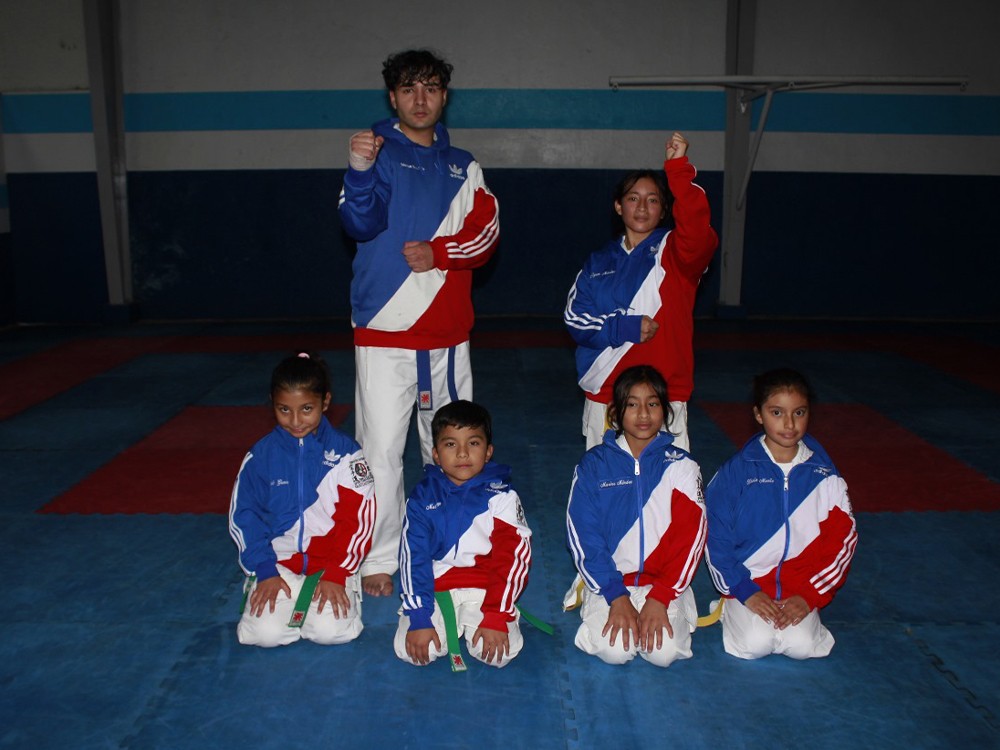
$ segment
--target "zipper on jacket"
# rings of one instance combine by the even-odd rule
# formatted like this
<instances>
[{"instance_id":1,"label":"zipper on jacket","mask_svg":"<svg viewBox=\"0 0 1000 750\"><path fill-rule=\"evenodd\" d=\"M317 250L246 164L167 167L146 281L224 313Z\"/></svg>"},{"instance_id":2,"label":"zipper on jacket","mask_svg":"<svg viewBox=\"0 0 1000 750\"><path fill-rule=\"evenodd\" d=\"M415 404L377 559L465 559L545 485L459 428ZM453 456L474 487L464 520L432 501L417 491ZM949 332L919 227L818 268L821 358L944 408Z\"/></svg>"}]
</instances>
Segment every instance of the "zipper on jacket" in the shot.
<instances>
[{"instance_id":1,"label":"zipper on jacket","mask_svg":"<svg viewBox=\"0 0 1000 750\"><path fill-rule=\"evenodd\" d=\"M783 472L784 478L782 499L785 535L785 539L783 553L776 570L776 599L780 601L782 596L780 576L783 563L787 558L790 545L789 495L789 476Z\"/></svg>"},{"instance_id":2,"label":"zipper on jacket","mask_svg":"<svg viewBox=\"0 0 1000 750\"><path fill-rule=\"evenodd\" d=\"M303 555L302 569L301 574L306 575L308 567L308 557L303 548L304 534L304 468L303 464L304 448L304 439L299 437L297 468L297 485L298 507L299 522L298 539L298 550Z\"/></svg>"},{"instance_id":3,"label":"zipper on jacket","mask_svg":"<svg viewBox=\"0 0 1000 750\"><path fill-rule=\"evenodd\" d=\"M634 467L636 498L638 515L640 539L639 540L639 565L635 577L634 585L639 587L639 579L644 567L644 525L642 495L640 484L640 466L639 459L634 458Z\"/></svg>"}]
</instances>

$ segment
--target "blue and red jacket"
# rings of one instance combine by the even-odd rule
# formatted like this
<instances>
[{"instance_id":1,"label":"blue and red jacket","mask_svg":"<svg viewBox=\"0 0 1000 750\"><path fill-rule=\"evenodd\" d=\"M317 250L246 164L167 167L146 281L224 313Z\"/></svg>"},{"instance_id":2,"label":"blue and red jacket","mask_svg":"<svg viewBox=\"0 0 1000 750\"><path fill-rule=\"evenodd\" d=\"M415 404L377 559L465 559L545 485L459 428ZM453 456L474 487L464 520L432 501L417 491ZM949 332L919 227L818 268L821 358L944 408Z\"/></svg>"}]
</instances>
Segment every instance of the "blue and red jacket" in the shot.
<instances>
[{"instance_id":1,"label":"blue and red jacket","mask_svg":"<svg viewBox=\"0 0 1000 750\"><path fill-rule=\"evenodd\" d=\"M714 584L722 594L743 601L761 589L775 601L801 595L812 609L827 605L846 578L857 542L857 531L846 484L824 449L809 435L804 436L805 460L792 466L787 477L765 450L759 433L721 467L708 486L706 496L709 529L707 559Z\"/></svg>"},{"instance_id":2,"label":"blue and red jacket","mask_svg":"<svg viewBox=\"0 0 1000 750\"><path fill-rule=\"evenodd\" d=\"M399 556L403 611L410 619L410 630L431 627L435 592L461 588L485 589L481 627L506 632L508 623L516 619L515 604L526 586L531 559L530 530L526 523L519 497L509 482L510 467L488 461L482 472L461 485L452 483L438 466L426 465L424 477L407 500Z\"/></svg>"},{"instance_id":3,"label":"blue and red jacket","mask_svg":"<svg viewBox=\"0 0 1000 750\"><path fill-rule=\"evenodd\" d=\"M362 172L347 168L338 210L344 228L358 243L351 288L352 320L355 327L355 343L360 346L381 346L421 350L454 346L468 340L473 321L471 294L472 270L488 262L500 237L498 203L485 184L480 166L467 151L451 147L446 127L437 123L434 142L429 148L413 142L397 128L398 118L375 123L372 131L385 139L373 168ZM406 241L428 241L434 252L434 269L420 273L412 272L401 254Z\"/></svg>"},{"instance_id":4,"label":"blue and red jacket","mask_svg":"<svg viewBox=\"0 0 1000 750\"><path fill-rule=\"evenodd\" d=\"M331 426L324 416L316 432L299 440L278 425L246 454L233 488L229 514L229 531L238 547L240 566L247 575L255 574L260 581L278 575L279 564L297 574L309 575L322 570L321 578L343 585L348 576L355 574L370 548L376 507L372 474L357 443Z\"/></svg>"},{"instance_id":5,"label":"blue and red jacket","mask_svg":"<svg viewBox=\"0 0 1000 750\"><path fill-rule=\"evenodd\" d=\"M701 559L706 537L705 507L702 499L700 468L687 452L673 445L673 437L663 431L647 445L637 460L632 456L622 438L616 440L614 430L607 430L602 443L586 453L574 471L567 513L568 545L580 576L590 590L603 596L609 605L617 598L628 593L627 586L652 586L648 596L667 606L690 585Z\"/></svg>"},{"instance_id":6,"label":"blue and red jacket","mask_svg":"<svg viewBox=\"0 0 1000 750\"><path fill-rule=\"evenodd\" d=\"M667 380L669 401L688 401L693 389L693 310L697 288L719 242L710 224L710 208L704 190L693 182L697 172L686 156L666 161L664 167L673 199L674 230L658 229L629 252L624 249L622 236L613 240L588 258L568 294L563 320L577 345L576 358L578 381L588 399L602 403L611 403L613 383L620 373L631 366L643 364L654 366ZM640 344L642 316L648 316L660 324L655 336Z\"/></svg>"}]
</instances>

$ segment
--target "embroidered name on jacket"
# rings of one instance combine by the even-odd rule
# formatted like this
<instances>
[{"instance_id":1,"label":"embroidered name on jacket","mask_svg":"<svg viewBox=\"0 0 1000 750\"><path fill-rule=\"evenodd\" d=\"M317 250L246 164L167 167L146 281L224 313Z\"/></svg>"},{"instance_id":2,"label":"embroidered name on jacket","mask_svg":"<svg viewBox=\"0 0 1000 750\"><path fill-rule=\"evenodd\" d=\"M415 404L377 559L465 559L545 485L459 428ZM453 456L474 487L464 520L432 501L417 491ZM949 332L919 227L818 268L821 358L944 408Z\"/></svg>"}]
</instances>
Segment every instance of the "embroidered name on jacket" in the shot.
<instances>
[{"instance_id":1,"label":"embroidered name on jacket","mask_svg":"<svg viewBox=\"0 0 1000 750\"><path fill-rule=\"evenodd\" d=\"M633 484L634 480L630 478L624 478L614 481L602 481L598 484L599 489L609 489L622 486L628 486Z\"/></svg>"},{"instance_id":2,"label":"embroidered name on jacket","mask_svg":"<svg viewBox=\"0 0 1000 750\"><path fill-rule=\"evenodd\" d=\"M756 483L771 484L775 483L777 481L773 478L761 478L753 477L747 479L746 482L748 486Z\"/></svg>"}]
</instances>

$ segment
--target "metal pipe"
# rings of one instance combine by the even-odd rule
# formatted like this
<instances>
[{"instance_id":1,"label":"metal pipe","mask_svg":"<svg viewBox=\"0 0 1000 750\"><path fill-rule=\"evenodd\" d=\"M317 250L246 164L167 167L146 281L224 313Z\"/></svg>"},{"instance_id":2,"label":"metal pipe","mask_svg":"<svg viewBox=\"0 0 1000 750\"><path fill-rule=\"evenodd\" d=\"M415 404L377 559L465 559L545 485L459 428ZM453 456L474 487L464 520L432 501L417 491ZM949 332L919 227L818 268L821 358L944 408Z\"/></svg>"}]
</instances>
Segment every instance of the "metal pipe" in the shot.
<instances>
[{"instance_id":1,"label":"metal pipe","mask_svg":"<svg viewBox=\"0 0 1000 750\"><path fill-rule=\"evenodd\" d=\"M752 76L611 76L608 84L615 89L622 87L699 86L718 86L740 88L760 88L778 86L794 89L801 85L810 86L820 85L827 86L956 86L965 91L969 82L969 76L853 76L779 75L765 76L756 75Z\"/></svg>"}]
</instances>

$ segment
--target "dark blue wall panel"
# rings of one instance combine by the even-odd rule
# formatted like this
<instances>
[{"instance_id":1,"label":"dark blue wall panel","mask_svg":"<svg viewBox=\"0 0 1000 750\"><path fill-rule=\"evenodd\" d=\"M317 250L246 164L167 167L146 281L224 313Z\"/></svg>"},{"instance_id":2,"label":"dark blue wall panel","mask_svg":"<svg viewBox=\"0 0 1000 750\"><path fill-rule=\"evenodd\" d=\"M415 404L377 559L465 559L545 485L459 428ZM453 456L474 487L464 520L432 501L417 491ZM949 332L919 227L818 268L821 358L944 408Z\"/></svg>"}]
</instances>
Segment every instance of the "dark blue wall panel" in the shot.
<instances>
[{"instance_id":1,"label":"dark blue wall panel","mask_svg":"<svg viewBox=\"0 0 1000 750\"><path fill-rule=\"evenodd\" d=\"M108 308L107 287L104 265L96 175L92 173L34 174L8 174L14 295L17 322L99 322L104 319Z\"/></svg>"},{"instance_id":2,"label":"dark blue wall panel","mask_svg":"<svg viewBox=\"0 0 1000 750\"><path fill-rule=\"evenodd\" d=\"M990 219L1000 202L1000 177L759 173L752 176L745 241L743 300L749 314L775 316L949 318L998 317L1000 310L997 281L1000 276L1000 242Z\"/></svg>"},{"instance_id":3,"label":"dark blue wall panel","mask_svg":"<svg viewBox=\"0 0 1000 750\"><path fill-rule=\"evenodd\" d=\"M803 317L985 318L1000 315L994 284L1000 270L1000 247L989 219L1000 200L1000 177L760 173L753 175L748 198L743 303L748 315ZM331 170L144 172L129 175L130 222L137 314L146 319L338 317L349 315L349 284L353 243L342 233L335 209L343 173ZM497 256L475 275L474 298L479 315L561 315L567 291L584 259L612 235L611 191L621 172L600 170L491 170L486 175L501 204L502 240ZM94 175L10 175L11 246L17 321L100 320L107 306ZM713 315L719 284L718 254L702 283L695 313ZM721 226L722 174L705 172L698 177L710 197L716 227Z\"/></svg>"},{"instance_id":4,"label":"dark blue wall panel","mask_svg":"<svg viewBox=\"0 0 1000 750\"><path fill-rule=\"evenodd\" d=\"M264 171L133 173L129 178L130 221L136 297L141 317L154 318L269 318L348 316L351 250L340 229L336 213L341 174L314 170L290 171Z\"/></svg>"},{"instance_id":5,"label":"dark blue wall panel","mask_svg":"<svg viewBox=\"0 0 1000 750\"><path fill-rule=\"evenodd\" d=\"M16 318L13 258L11 248L11 234L4 232L0 232L0 325L6 325L15 322Z\"/></svg>"}]
</instances>

